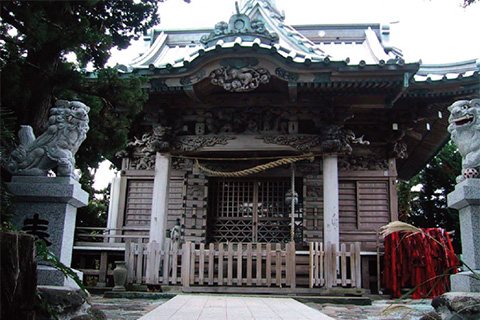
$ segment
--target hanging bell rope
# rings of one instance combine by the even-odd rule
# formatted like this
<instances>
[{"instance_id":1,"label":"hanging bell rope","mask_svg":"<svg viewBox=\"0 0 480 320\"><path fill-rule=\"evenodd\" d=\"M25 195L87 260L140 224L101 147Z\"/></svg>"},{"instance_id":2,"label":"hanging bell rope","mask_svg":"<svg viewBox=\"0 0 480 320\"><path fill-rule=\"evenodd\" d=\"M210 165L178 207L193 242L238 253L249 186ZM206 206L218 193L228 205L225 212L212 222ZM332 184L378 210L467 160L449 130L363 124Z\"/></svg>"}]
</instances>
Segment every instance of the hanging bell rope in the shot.
<instances>
[{"instance_id":1,"label":"hanging bell rope","mask_svg":"<svg viewBox=\"0 0 480 320\"><path fill-rule=\"evenodd\" d=\"M224 172L211 170L203 166L199 162L196 158L196 168L208 174L220 177L229 178L234 178L243 177L261 172L281 166L291 164L303 160L309 160L312 162L314 161L315 155L311 153L303 155L297 156L287 157L251 168L233 172Z\"/></svg>"}]
</instances>

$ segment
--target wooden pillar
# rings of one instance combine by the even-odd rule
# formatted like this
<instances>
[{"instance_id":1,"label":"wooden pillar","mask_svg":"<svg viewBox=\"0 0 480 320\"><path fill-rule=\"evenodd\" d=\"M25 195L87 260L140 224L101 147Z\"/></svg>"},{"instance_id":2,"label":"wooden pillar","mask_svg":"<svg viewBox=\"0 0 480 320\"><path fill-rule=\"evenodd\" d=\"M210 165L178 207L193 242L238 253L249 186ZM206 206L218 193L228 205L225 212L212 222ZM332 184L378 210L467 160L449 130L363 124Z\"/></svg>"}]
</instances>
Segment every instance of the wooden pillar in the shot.
<instances>
[{"instance_id":1,"label":"wooden pillar","mask_svg":"<svg viewBox=\"0 0 480 320\"><path fill-rule=\"evenodd\" d=\"M149 241L156 241L162 248L166 237L168 205L168 196L171 162L170 158L157 153L156 156L153 192L151 219Z\"/></svg>"},{"instance_id":2,"label":"wooden pillar","mask_svg":"<svg viewBox=\"0 0 480 320\"><path fill-rule=\"evenodd\" d=\"M337 155L327 154L323 156L323 196L324 218L324 242L325 246L329 243L335 244L338 250L339 244L339 191L338 176L338 162Z\"/></svg>"},{"instance_id":3,"label":"wooden pillar","mask_svg":"<svg viewBox=\"0 0 480 320\"><path fill-rule=\"evenodd\" d=\"M101 251L100 256L99 274L99 278L97 284L98 287L105 287L107 282L108 266L108 252L106 251Z\"/></svg>"},{"instance_id":4,"label":"wooden pillar","mask_svg":"<svg viewBox=\"0 0 480 320\"><path fill-rule=\"evenodd\" d=\"M113 235L117 234L117 230L110 230L111 229L116 229L117 227L119 214L120 194L121 177L114 177L111 184L110 191L110 198L108 212L107 224L107 228L109 231L108 235ZM108 242L115 242L115 238L108 238Z\"/></svg>"}]
</instances>

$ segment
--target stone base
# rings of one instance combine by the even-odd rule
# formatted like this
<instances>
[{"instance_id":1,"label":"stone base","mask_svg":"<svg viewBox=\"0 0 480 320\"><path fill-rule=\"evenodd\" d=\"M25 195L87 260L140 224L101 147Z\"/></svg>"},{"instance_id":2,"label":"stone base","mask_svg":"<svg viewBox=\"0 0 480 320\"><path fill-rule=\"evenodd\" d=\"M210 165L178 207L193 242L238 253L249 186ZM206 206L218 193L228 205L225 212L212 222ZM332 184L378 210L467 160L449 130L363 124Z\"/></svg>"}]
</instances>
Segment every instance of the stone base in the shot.
<instances>
[{"instance_id":1,"label":"stone base","mask_svg":"<svg viewBox=\"0 0 480 320\"><path fill-rule=\"evenodd\" d=\"M49 304L53 312L56 312L56 318L60 320L100 320L107 319L103 312L91 306L90 297L80 290L67 287L57 286L38 286L38 291L41 299ZM49 320L53 318L46 310L38 309L36 311L36 320Z\"/></svg>"},{"instance_id":2,"label":"stone base","mask_svg":"<svg viewBox=\"0 0 480 320\"><path fill-rule=\"evenodd\" d=\"M49 286L62 286L67 287L73 289L79 289L79 287L74 280L69 277L65 277L63 273L56 269L55 268L43 265L39 265L37 269L38 275L38 285ZM83 273L80 271L74 269L70 269L76 273L79 279L83 281Z\"/></svg>"},{"instance_id":3,"label":"stone base","mask_svg":"<svg viewBox=\"0 0 480 320\"><path fill-rule=\"evenodd\" d=\"M460 292L449 292L433 299L431 304L435 309L436 313L440 315L440 319L476 320L480 319L480 293Z\"/></svg>"},{"instance_id":4,"label":"stone base","mask_svg":"<svg viewBox=\"0 0 480 320\"><path fill-rule=\"evenodd\" d=\"M464 271L450 276L451 288L451 292L480 292L480 281L469 271ZM478 275L480 275L480 270L475 270Z\"/></svg>"}]
</instances>

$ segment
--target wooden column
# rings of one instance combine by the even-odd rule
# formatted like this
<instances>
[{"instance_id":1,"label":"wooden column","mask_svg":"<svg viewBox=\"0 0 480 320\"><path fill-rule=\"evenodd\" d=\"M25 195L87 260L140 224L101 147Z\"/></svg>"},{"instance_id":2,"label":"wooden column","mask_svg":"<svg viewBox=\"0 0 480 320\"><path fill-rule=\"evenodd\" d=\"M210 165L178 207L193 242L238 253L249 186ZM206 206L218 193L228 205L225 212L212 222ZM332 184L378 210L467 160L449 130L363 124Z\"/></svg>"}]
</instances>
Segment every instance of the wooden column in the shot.
<instances>
[{"instance_id":1,"label":"wooden column","mask_svg":"<svg viewBox=\"0 0 480 320\"><path fill-rule=\"evenodd\" d=\"M110 193L110 198L108 211L107 228L110 229L116 229L118 226L118 222L120 202L121 192L120 194L121 177L114 177L111 184ZM113 230L108 233L112 235L117 234L117 230ZM111 242L115 242L115 238L111 238L107 241Z\"/></svg>"},{"instance_id":2,"label":"wooden column","mask_svg":"<svg viewBox=\"0 0 480 320\"><path fill-rule=\"evenodd\" d=\"M329 242L335 244L338 250L339 242L339 198L338 167L338 162L337 155L327 154L323 156L323 190L324 212L324 241L325 247Z\"/></svg>"},{"instance_id":3,"label":"wooden column","mask_svg":"<svg viewBox=\"0 0 480 320\"><path fill-rule=\"evenodd\" d=\"M168 205L168 198L169 182L171 167L171 159L158 153L156 155L153 192L151 219L149 241L155 241L160 244L162 248L166 237Z\"/></svg>"}]
</instances>

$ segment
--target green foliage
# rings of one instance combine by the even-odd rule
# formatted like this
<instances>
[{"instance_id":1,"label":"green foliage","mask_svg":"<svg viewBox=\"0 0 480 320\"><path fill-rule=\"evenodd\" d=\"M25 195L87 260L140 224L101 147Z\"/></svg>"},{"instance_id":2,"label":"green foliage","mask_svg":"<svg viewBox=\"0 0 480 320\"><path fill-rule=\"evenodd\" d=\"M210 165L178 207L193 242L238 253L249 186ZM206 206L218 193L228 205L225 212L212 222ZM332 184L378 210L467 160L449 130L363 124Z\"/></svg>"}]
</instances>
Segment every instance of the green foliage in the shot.
<instances>
[{"instance_id":1,"label":"green foliage","mask_svg":"<svg viewBox=\"0 0 480 320\"><path fill-rule=\"evenodd\" d=\"M105 227L107 222L108 212L108 208L110 197L110 184L108 187L102 190L98 191L94 190L94 195L89 202L87 206L77 209L77 216L76 225L79 227Z\"/></svg>"},{"instance_id":2,"label":"green foliage","mask_svg":"<svg viewBox=\"0 0 480 320\"><path fill-rule=\"evenodd\" d=\"M461 173L461 157L453 143L449 141L440 151L417 175L408 181L403 181L399 183L397 188L399 200L399 216L401 220L423 228L441 227L449 231L455 230L454 245L456 252L459 248L460 234L458 215L457 210L448 208L447 201L447 194L453 191L456 183L455 178ZM411 191L414 186L421 186L420 191Z\"/></svg>"},{"instance_id":3,"label":"green foliage","mask_svg":"<svg viewBox=\"0 0 480 320\"><path fill-rule=\"evenodd\" d=\"M0 159L3 163L5 156L13 150L15 143L14 125L16 120L14 116L13 112L0 109ZM14 204L15 196L8 191L4 178L7 172L2 172L0 179L0 227L6 228L10 228L9 223L14 213Z\"/></svg>"},{"instance_id":4,"label":"green foliage","mask_svg":"<svg viewBox=\"0 0 480 320\"><path fill-rule=\"evenodd\" d=\"M79 286L82 291L87 294L86 290L82 282L74 271L70 268L66 266L61 262L60 262L59 258L49 251L46 244L44 240L41 239L35 242L36 255L38 263L42 264L46 264L53 267L62 273L66 277L70 278Z\"/></svg>"},{"instance_id":5,"label":"green foliage","mask_svg":"<svg viewBox=\"0 0 480 320\"><path fill-rule=\"evenodd\" d=\"M79 211L79 221L84 225L90 216L96 226L105 220L106 204L94 198L96 191L91 187L93 178L89 168L97 168L99 163L105 159L115 160L114 154L126 145L129 130L135 116L141 111L148 96L142 89L146 81L138 77L121 77L115 68L103 68L110 55L111 48L126 49L131 41L159 21L157 0L108 0L104 1L92 0L87 1L13 1L1 2L0 39L0 56L2 108L13 110L16 117L9 127L3 124L7 118L2 114L1 120L2 154L10 154L3 151L5 146L13 146L15 133L22 124L32 125L37 136L43 132L50 108L56 99L79 100L90 106L90 129L76 156L77 166L82 172L81 185L90 195L92 202L88 207ZM2 217L8 218L11 198L2 184ZM93 74L86 73L84 69L89 63L97 69ZM67 62L67 55L76 55L77 63Z\"/></svg>"},{"instance_id":6,"label":"green foliage","mask_svg":"<svg viewBox=\"0 0 480 320\"><path fill-rule=\"evenodd\" d=\"M146 97L142 90L143 80L136 77L121 79L116 69L103 69L113 47L121 49L128 47L130 41L158 22L158 2L155 0L93 1L10 1L1 3L0 38L0 64L2 79L2 106L14 110L18 120L17 128L22 124L31 125L37 135L43 132L50 108L56 99L70 99L81 100L92 108L90 115L90 131L78 154L78 163L84 173L87 167L97 167L98 162L106 158L113 158L114 153L125 145L128 130L135 115L141 110ZM90 63L97 68L94 77L88 77L82 68ZM78 62L72 63L66 60L67 54L75 54Z\"/></svg>"}]
</instances>

